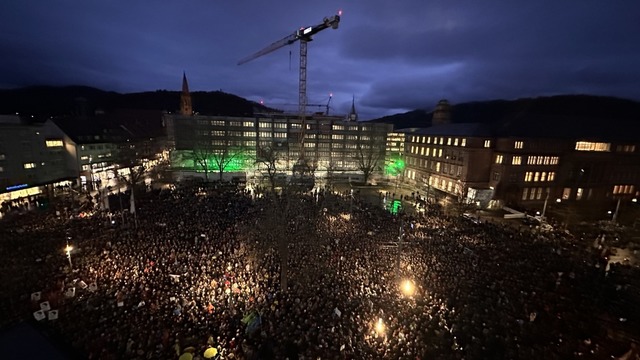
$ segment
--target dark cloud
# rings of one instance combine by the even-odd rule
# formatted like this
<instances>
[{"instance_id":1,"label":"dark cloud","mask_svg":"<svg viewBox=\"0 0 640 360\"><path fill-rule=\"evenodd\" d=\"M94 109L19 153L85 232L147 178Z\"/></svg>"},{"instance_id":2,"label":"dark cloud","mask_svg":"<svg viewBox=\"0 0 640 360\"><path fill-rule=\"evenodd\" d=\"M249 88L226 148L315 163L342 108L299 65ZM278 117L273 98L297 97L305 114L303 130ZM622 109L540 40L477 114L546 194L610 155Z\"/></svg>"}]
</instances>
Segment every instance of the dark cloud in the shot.
<instances>
[{"instance_id":1,"label":"dark cloud","mask_svg":"<svg viewBox=\"0 0 640 360\"><path fill-rule=\"evenodd\" d=\"M298 43L241 66L235 65L238 60L291 33L298 27L314 24L342 8L344 13L339 30L326 30L309 43L308 96L310 103L324 103L333 92L332 112L347 113L353 96L363 119L419 108L432 108L441 97L454 102L580 92L640 99L640 42L636 40L640 30L640 3L629 1L604 2L595 0L564 2L541 0L530 2L498 1L455 1L388 0L303 2L285 1L143 1L75 2L68 0L5 1L0 4L0 86L11 87L38 84L84 84L121 92L167 89L179 89L182 71L186 71L193 90L221 90L269 104L298 104Z\"/></svg>"}]
</instances>

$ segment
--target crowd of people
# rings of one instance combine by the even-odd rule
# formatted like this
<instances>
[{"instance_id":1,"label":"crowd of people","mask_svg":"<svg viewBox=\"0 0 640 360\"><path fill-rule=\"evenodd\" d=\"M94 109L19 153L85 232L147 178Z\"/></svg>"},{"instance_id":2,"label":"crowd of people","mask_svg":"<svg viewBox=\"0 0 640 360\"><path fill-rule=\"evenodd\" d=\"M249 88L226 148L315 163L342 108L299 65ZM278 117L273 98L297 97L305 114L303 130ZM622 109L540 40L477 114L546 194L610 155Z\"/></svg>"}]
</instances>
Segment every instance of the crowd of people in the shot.
<instances>
[{"instance_id":1,"label":"crowd of people","mask_svg":"<svg viewBox=\"0 0 640 360\"><path fill-rule=\"evenodd\" d=\"M53 209L2 219L0 250L4 255L1 295L5 314L32 314L46 300L58 318L40 320L37 325L63 338L85 359L177 359L187 351L195 358L204 358L204 351L214 347L220 359L603 359L624 354L636 356L640 315L634 303L638 298L637 269L622 265L607 266L599 251L591 246L598 233L574 237L563 233L539 233L517 230L497 222L479 223L433 211L422 215L393 215L378 205L352 199L350 193L340 194L325 190L302 194L257 194L248 190L180 187L170 190L154 190L136 197L136 214L121 217L99 212L89 217L69 219ZM68 258L63 250L67 244L74 246Z\"/></svg>"}]
</instances>

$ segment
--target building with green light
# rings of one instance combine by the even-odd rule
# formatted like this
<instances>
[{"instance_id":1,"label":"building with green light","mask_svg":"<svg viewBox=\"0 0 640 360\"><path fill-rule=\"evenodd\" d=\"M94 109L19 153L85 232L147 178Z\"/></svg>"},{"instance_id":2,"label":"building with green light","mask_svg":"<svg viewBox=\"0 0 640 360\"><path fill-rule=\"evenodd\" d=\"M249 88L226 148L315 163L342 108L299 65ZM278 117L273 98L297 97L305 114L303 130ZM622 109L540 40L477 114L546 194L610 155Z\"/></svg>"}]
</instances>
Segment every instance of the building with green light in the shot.
<instances>
[{"instance_id":1,"label":"building with green light","mask_svg":"<svg viewBox=\"0 0 640 360\"><path fill-rule=\"evenodd\" d=\"M257 114L251 117L210 116L171 114L165 114L164 119L169 143L172 148L172 166L178 177L191 176L203 177L206 165L209 180L216 180L219 173L221 157L231 161L223 166L222 178L227 179L232 176L245 176L249 178L261 178L265 173L264 165L256 161L256 156L262 148L273 149L276 159L276 168L278 173L290 176L294 165L299 158L303 143L304 156L310 163L317 177L338 180L363 180L363 165L373 170L369 180L381 177L385 166L388 135L391 131L392 125L381 123L371 123L348 121L343 117L320 115L306 116L304 133L302 120L297 115L278 113L274 114ZM194 153L199 149L201 153L198 159L194 159ZM301 133L305 134L301 143ZM207 158L206 162L201 158Z\"/></svg>"}]
</instances>

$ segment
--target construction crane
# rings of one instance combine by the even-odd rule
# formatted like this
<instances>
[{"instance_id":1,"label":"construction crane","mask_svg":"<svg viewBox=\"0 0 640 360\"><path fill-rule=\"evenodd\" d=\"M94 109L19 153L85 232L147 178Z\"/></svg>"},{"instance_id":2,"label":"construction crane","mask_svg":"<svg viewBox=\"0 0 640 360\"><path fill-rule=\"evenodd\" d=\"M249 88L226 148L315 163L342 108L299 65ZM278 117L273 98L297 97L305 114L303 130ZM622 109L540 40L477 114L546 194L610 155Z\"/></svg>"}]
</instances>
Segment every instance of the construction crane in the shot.
<instances>
[{"instance_id":1,"label":"construction crane","mask_svg":"<svg viewBox=\"0 0 640 360\"><path fill-rule=\"evenodd\" d=\"M300 28L290 35L239 61L237 65L241 65L264 55L266 55L287 45L291 45L298 40L300 43L299 90L299 95L298 112L302 123L300 137L300 156L299 163L305 163L304 148L304 133L306 129L305 117L307 102L306 89L307 67L307 43L312 40L312 36L323 30L328 28L337 29L339 25L341 14L341 10L337 14L330 17L325 17L321 23L317 25ZM327 110L329 104L327 102Z\"/></svg>"}]
</instances>

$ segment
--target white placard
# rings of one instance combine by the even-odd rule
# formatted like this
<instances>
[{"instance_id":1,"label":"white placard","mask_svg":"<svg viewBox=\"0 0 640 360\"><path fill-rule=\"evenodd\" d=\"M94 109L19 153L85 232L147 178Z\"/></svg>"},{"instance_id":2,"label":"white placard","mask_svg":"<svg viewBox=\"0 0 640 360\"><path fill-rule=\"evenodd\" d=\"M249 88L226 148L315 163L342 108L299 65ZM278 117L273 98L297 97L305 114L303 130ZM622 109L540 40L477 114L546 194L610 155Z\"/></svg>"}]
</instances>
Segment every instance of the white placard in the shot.
<instances>
[{"instance_id":1,"label":"white placard","mask_svg":"<svg viewBox=\"0 0 640 360\"><path fill-rule=\"evenodd\" d=\"M34 302L40 301L41 297L41 292L35 292L31 294L31 301L36 301Z\"/></svg>"},{"instance_id":2,"label":"white placard","mask_svg":"<svg viewBox=\"0 0 640 360\"><path fill-rule=\"evenodd\" d=\"M47 301L40 303L40 309L43 311L49 311L51 309L50 305L48 301Z\"/></svg>"},{"instance_id":3,"label":"white placard","mask_svg":"<svg viewBox=\"0 0 640 360\"><path fill-rule=\"evenodd\" d=\"M58 310L52 310L48 312L48 320L54 320L58 319Z\"/></svg>"},{"instance_id":4,"label":"white placard","mask_svg":"<svg viewBox=\"0 0 640 360\"><path fill-rule=\"evenodd\" d=\"M41 321L41 320L45 319L46 316L43 310L39 310L33 313L34 317L37 321Z\"/></svg>"}]
</instances>

